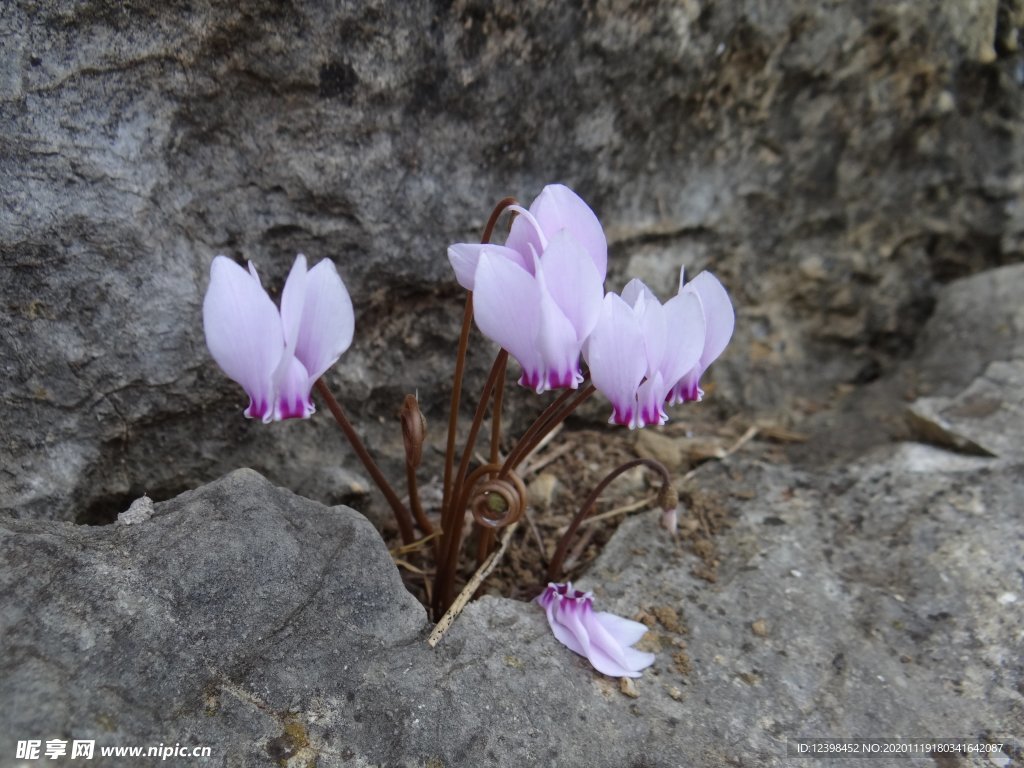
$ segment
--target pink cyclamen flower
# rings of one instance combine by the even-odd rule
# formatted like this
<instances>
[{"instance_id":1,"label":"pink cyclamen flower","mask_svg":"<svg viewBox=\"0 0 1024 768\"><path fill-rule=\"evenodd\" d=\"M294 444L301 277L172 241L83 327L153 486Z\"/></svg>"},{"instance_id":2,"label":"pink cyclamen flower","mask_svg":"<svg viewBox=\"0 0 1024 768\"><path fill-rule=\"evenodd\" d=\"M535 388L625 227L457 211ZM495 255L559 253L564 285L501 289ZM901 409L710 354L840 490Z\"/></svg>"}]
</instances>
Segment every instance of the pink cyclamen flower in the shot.
<instances>
[{"instance_id":1,"label":"pink cyclamen flower","mask_svg":"<svg viewBox=\"0 0 1024 768\"><path fill-rule=\"evenodd\" d=\"M521 384L541 392L551 388L576 388L583 378L579 370L579 355L584 342L597 322L607 264L607 242L598 219L582 199L564 185L548 185L527 210L517 206L512 207L518 214L505 245L454 244L447 253L460 285L474 292L474 314L479 330L508 351L522 366Z\"/></svg>"},{"instance_id":2,"label":"pink cyclamen flower","mask_svg":"<svg viewBox=\"0 0 1024 768\"><path fill-rule=\"evenodd\" d=\"M226 374L244 388L251 401L243 415L265 422L310 416L315 410L310 395L313 384L350 347L354 329L354 313L350 297L333 263L325 259L308 271L305 256L299 254L282 291L280 312L267 294L251 261L247 271L226 256L216 256L211 266L211 280L203 305L204 330L211 355Z\"/></svg>"},{"instance_id":3,"label":"pink cyclamen flower","mask_svg":"<svg viewBox=\"0 0 1024 768\"><path fill-rule=\"evenodd\" d=\"M610 613L593 611L593 594L573 589L571 583L561 584L549 583L545 591L534 600L545 609L549 624L557 640L574 652L587 658L598 672L614 677L640 677L642 670L654 663L656 655L635 650L631 646L640 640L647 630L645 625Z\"/></svg>"},{"instance_id":4,"label":"pink cyclamen flower","mask_svg":"<svg viewBox=\"0 0 1024 768\"><path fill-rule=\"evenodd\" d=\"M705 341L706 323L699 298L692 292L680 293L662 305L645 284L635 279L624 288L621 296L611 293L605 296L598 322L587 342L584 351L594 386L612 402L613 412L608 422L635 428L651 424L662 425L668 419L663 408L673 386L699 363Z\"/></svg>"},{"instance_id":5,"label":"pink cyclamen flower","mask_svg":"<svg viewBox=\"0 0 1024 768\"><path fill-rule=\"evenodd\" d=\"M668 396L669 405L689 401L700 401L703 396L703 391L699 386L700 378L706 370L721 354L728 344L733 334L735 322L735 311L727 292L720 282L712 273L705 271L700 273L689 283L685 282L682 268L680 272L679 294L689 293L697 296L700 300L706 323L706 334L700 359L691 370L672 386Z\"/></svg>"}]
</instances>

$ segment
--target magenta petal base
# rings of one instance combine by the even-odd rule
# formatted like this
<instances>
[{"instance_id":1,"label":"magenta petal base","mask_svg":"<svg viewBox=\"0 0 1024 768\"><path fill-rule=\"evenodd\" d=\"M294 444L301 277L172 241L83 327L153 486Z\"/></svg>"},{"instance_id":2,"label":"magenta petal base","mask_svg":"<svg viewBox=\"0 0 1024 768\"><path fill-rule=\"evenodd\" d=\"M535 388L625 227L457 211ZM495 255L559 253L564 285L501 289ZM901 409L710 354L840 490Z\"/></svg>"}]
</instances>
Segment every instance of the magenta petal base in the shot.
<instances>
[{"instance_id":1,"label":"magenta petal base","mask_svg":"<svg viewBox=\"0 0 1024 768\"><path fill-rule=\"evenodd\" d=\"M546 610L549 624L556 638L572 651L587 658L597 671L612 677L641 677L641 671L655 662L655 655L635 650L631 646L640 640L648 628L643 624L608 613L593 611L593 594L573 589L571 583L561 584L550 583L544 592L534 600Z\"/></svg>"}]
</instances>

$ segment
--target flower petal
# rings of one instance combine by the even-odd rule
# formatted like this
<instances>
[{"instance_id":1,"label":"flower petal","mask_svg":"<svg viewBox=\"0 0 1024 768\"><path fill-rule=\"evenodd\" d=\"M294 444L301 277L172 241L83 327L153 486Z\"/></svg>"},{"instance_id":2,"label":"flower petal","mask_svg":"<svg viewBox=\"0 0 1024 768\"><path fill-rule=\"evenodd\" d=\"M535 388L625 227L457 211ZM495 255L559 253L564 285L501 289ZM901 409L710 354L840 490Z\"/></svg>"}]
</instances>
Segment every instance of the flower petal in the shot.
<instances>
[{"instance_id":1,"label":"flower petal","mask_svg":"<svg viewBox=\"0 0 1024 768\"><path fill-rule=\"evenodd\" d=\"M621 648L621 656L614 657L608 654L604 645L601 641L591 641L591 652L588 657L595 669L611 677L623 677L638 678L642 676L642 671L653 664L656 659L654 654L640 651L630 648Z\"/></svg>"},{"instance_id":2,"label":"flower petal","mask_svg":"<svg viewBox=\"0 0 1024 768\"><path fill-rule=\"evenodd\" d=\"M701 372L699 364L685 375L672 387L666 400L668 404L673 405L688 402L700 402L703 398L703 391L699 386L699 380Z\"/></svg>"},{"instance_id":3,"label":"flower petal","mask_svg":"<svg viewBox=\"0 0 1024 768\"><path fill-rule=\"evenodd\" d=\"M475 287L473 303L476 322L482 333L508 351L522 365L524 378L540 378L542 365L537 345L537 339L540 322L541 293L536 279L520 266L502 256L483 250L480 257L475 279Z\"/></svg>"},{"instance_id":4,"label":"flower petal","mask_svg":"<svg viewBox=\"0 0 1024 768\"><path fill-rule=\"evenodd\" d=\"M290 348L295 346L298 336L306 296L308 275L307 266L307 261L304 255L299 254L296 258L290 271L282 291L280 312L285 343Z\"/></svg>"},{"instance_id":5,"label":"flower petal","mask_svg":"<svg viewBox=\"0 0 1024 768\"><path fill-rule=\"evenodd\" d=\"M647 626L640 622L635 621L607 612L595 612L595 618L618 643L624 646L631 646L640 640L648 630Z\"/></svg>"},{"instance_id":6,"label":"flower petal","mask_svg":"<svg viewBox=\"0 0 1024 768\"><path fill-rule=\"evenodd\" d=\"M549 289L544 267L538 262L536 269L537 284L540 291L540 322L538 330L537 347L543 366L540 381L528 384L539 394L548 389L568 387L575 389L583 377L579 372L579 357L582 344L572 323L553 298Z\"/></svg>"},{"instance_id":7,"label":"flower petal","mask_svg":"<svg viewBox=\"0 0 1024 768\"><path fill-rule=\"evenodd\" d=\"M633 278L625 287L620 294L623 300L631 307L635 307L637 301L640 296L644 295L647 301L657 301L657 297L645 283L638 278Z\"/></svg>"},{"instance_id":8,"label":"flower petal","mask_svg":"<svg viewBox=\"0 0 1024 768\"><path fill-rule=\"evenodd\" d=\"M582 656L586 655L582 645L570 629L559 622L557 614L557 606L563 598L560 597L546 607L546 613L549 625L556 639L572 651Z\"/></svg>"},{"instance_id":9,"label":"flower petal","mask_svg":"<svg viewBox=\"0 0 1024 768\"><path fill-rule=\"evenodd\" d=\"M643 337L647 364L646 375L650 379L663 365L669 338L664 308L653 294L649 292L637 295L633 308L634 313L640 326Z\"/></svg>"},{"instance_id":10,"label":"flower petal","mask_svg":"<svg viewBox=\"0 0 1024 768\"><path fill-rule=\"evenodd\" d=\"M287 368L278 372L276 379L276 394L273 417L275 421L296 418L307 418L315 412L315 407L311 399L310 394L312 385L315 380L310 377L306 369L297 358L286 353L285 358L288 362Z\"/></svg>"},{"instance_id":11,"label":"flower petal","mask_svg":"<svg viewBox=\"0 0 1024 768\"><path fill-rule=\"evenodd\" d=\"M608 613L598 613L593 610L592 594L572 590L571 582L564 585L550 583L543 593L534 600L545 608L549 624L557 640L574 652L587 658L598 672L615 677L639 677L641 671L654 662L656 656L636 650L628 646L640 639L648 628L643 625Z\"/></svg>"},{"instance_id":12,"label":"flower petal","mask_svg":"<svg viewBox=\"0 0 1024 768\"><path fill-rule=\"evenodd\" d=\"M701 360L706 341L706 318L696 294L685 292L672 298L664 305L665 323L669 341L666 346L664 356L659 367L664 377L666 384L670 387L677 382Z\"/></svg>"},{"instance_id":13,"label":"flower petal","mask_svg":"<svg viewBox=\"0 0 1024 768\"><path fill-rule=\"evenodd\" d=\"M720 282L712 273L705 271L699 274L682 288L680 293L693 292L700 298L707 325L705 343L700 359L701 370L706 369L724 350L732 336L735 324L735 312L727 292Z\"/></svg>"},{"instance_id":14,"label":"flower petal","mask_svg":"<svg viewBox=\"0 0 1024 768\"><path fill-rule=\"evenodd\" d=\"M636 426L637 390L646 372L647 364L642 332L632 309L617 294L609 293L604 299L598 321L585 346L585 354L594 386L611 401L614 410L610 422L632 427Z\"/></svg>"},{"instance_id":15,"label":"flower petal","mask_svg":"<svg viewBox=\"0 0 1024 768\"><path fill-rule=\"evenodd\" d=\"M211 266L211 280L203 304L204 329L208 347L213 358L228 376L242 386L250 397L250 404L245 413L249 418L260 418L265 422L272 420L274 407L273 375L281 360L285 345L280 313L260 285L254 271L248 272L225 256L216 256Z\"/></svg>"},{"instance_id":16,"label":"flower petal","mask_svg":"<svg viewBox=\"0 0 1024 768\"><path fill-rule=\"evenodd\" d=\"M599 672L614 677L638 677L640 672L629 663L635 659L627 652L640 653L624 647L611 635L597 619L590 600L578 601L571 614L576 626L582 628L586 635L586 642L582 643L587 650L586 657ZM577 627L575 634L579 637L581 633ZM651 654L650 664L655 660Z\"/></svg>"},{"instance_id":17,"label":"flower petal","mask_svg":"<svg viewBox=\"0 0 1024 768\"><path fill-rule=\"evenodd\" d=\"M600 312L603 295L603 280L586 251L568 232L564 231L552 237L540 260L547 286L553 299L571 323L575 331L577 340L581 344L595 327Z\"/></svg>"},{"instance_id":18,"label":"flower petal","mask_svg":"<svg viewBox=\"0 0 1024 768\"><path fill-rule=\"evenodd\" d=\"M607 273L607 240L599 220L592 210L575 192L562 184L552 184L545 187L531 205L530 210L539 223L544 233L550 241L559 231L566 230L585 249L597 269L602 284Z\"/></svg>"},{"instance_id":19,"label":"flower petal","mask_svg":"<svg viewBox=\"0 0 1024 768\"><path fill-rule=\"evenodd\" d=\"M480 253L485 250L503 256L513 262L518 264L529 271L524 253L509 247L490 244L478 244L461 243L448 246L448 257L460 285L467 290L474 291L475 275L479 260Z\"/></svg>"},{"instance_id":20,"label":"flower petal","mask_svg":"<svg viewBox=\"0 0 1024 768\"><path fill-rule=\"evenodd\" d=\"M539 229L539 224L530 212L523 212L527 215L516 215L513 220L505 246L521 254L525 257L531 253L539 254L543 252L545 245L545 236ZM519 211L523 210L518 206L512 206L515 210ZM528 271L533 271L527 266Z\"/></svg>"},{"instance_id":21,"label":"flower petal","mask_svg":"<svg viewBox=\"0 0 1024 768\"><path fill-rule=\"evenodd\" d=\"M638 407L636 420L638 428L649 425L663 425L667 420L667 416L664 410L664 403L670 388L660 371L656 371L652 377L648 377L639 387L637 393L637 403Z\"/></svg>"},{"instance_id":22,"label":"flower petal","mask_svg":"<svg viewBox=\"0 0 1024 768\"><path fill-rule=\"evenodd\" d=\"M309 271L306 278L305 293L295 346L295 355L307 371L311 385L330 368L351 345L354 332L354 311L350 296L332 261L324 259ZM288 285L282 298L282 316L285 317Z\"/></svg>"}]
</instances>

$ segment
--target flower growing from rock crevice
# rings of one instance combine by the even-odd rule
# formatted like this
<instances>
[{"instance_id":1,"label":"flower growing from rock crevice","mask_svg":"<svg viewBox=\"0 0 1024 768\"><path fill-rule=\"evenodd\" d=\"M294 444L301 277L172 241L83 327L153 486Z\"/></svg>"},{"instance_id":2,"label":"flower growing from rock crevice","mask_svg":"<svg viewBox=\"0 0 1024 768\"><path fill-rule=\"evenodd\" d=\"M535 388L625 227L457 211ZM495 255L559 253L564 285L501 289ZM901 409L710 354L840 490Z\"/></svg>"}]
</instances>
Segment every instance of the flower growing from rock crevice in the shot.
<instances>
[{"instance_id":1,"label":"flower growing from rock crevice","mask_svg":"<svg viewBox=\"0 0 1024 768\"><path fill-rule=\"evenodd\" d=\"M638 279L631 280L619 296L611 292L605 296L599 319L583 350L594 385L612 402L613 412L609 422L633 428L664 424L667 420L665 405L700 398L699 377L725 347L733 332L734 316L731 303L724 289L713 275L704 271L691 284L681 285L679 292L663 305L646 285Z\"/></svg>"},{"instance_id":2,"label":"flower growing from rock crevice","mask_svg":"<svg viewBox=\"0 0 1024 768\"><path fill-rule=\"evenodd\" d=\"M672 386L667 399L670 404L702 400L703 392L699 386L700 378L707 369L722 353L731 339L735 324L735 311L727 292L720 282L712 273L705 271L700 273L689 283L685 282L684 272L680 269L679 295L692 294L699 298L705 321L705 335L700 359L690 371Z\"/></svg>"},{"instance_id":3,"label":"flower growing from rock crevice","mask_svg":"<svg viewBox=\"0 0 1024 768\"><path fill-rule=\"evenodd\" d=\"M598 219L584 201L564 185L548 185L527 210L511 205L517 215L504 246L485 244L454 244L447 253L460 285L474 292L474 315L481 332L507 350L522 366L521 384L540 392L555 388L576 388L583 378L579 369L579 355L584 342L597 322L607 264L607 242Z\"/></svg>"},{"instance_id":4,"label":"flower growing from rock crevice","mask_svg":"<svg viewBox=\"0 0 1024 768\"><path fill-rule=\"evenodd\" d=\"M251 261L247 271L226 256L217 256L211 266L211 280L203 305L204 330L211 355L226 374L244 388L251 399L244 416L261 419L265 423L276 420L307 417L316 411L310 396L312 385L350 347L354 329L354 313L350 297L332 262L324 260L308 271L306 257L300 254L296 259L282 292L280 312L267 294Z\"/></svg>"},{"instance_id":5,"label":"flower growing from rock crevice","mask_svg":"<svg viewBox=\"0 0 1024 768\"><path fill-rule=\"evenodd\" d=\"M549 624L557 640L574 652L587 658L598 672L614 677L637 677L655 661L655 654L635 650L631 646L640 640L647 630L645 625L610 613L593 611L593 594L573 589L571 583L561 584L549 583L545 591L534 600L545 609Z\"/></svg>"}]
</instances>

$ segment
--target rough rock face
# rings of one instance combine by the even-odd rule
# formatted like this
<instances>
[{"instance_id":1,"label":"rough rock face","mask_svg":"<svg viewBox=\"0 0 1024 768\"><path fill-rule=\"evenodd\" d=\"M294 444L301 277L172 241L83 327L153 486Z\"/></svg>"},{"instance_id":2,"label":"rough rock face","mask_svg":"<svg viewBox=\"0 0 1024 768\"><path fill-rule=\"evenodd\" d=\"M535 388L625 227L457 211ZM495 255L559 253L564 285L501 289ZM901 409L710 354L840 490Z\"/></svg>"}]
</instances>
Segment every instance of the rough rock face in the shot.
<instances>
[{"instance_id":1,"label":"rough rock face","mask_svg":"<svg viewBox=\"0 0 1024 768\"><path fill-rule=\"evenodd\" d=\"M357 301L357 342L330 378L364 423L383 454L399 455L392 417L401 395L418 389L429 418L439 425L460 304L443 255L447 243L476 237L491 204L510 192L526 200L552 179L571 183L600 213L612 241L612 288L638 273L667 293L679 267L713 267L730 286L741 314L737 341L714 372L720 404L776 411L839 382L877 377L905 349L930 308L936 282L1019 258L1022 244L1020 4L992 0L867 2L564 2L399 4L54 2L8 2L0 19L0 171L4 187L0 218L3 440L0 444L0 509L24 517L108 519L144 490L162 499L245 464L323 501L351 500L360 488L349 457L328 425L265 428L240 422L241 393L215 370L204 348L198 317L209 261L216 252L254 260L279 285L297 251L336 260ZM482 349L471 366L476 374L488 364Z\"/></svg>"},{"instance_id":2,"label":"rough rock face","mask_svg":"<svg viewBox=\"0 0 1024 768\"><path fill-rule=\"evenodd\" d=\"M704 553L666 535L653 512L625 521L580 585L595 590L599 608L645 619L652 629L640 642L657 660L628 693L556 642L537 606L488 597L471 604L433 652L426 647L427 616L405 591L374 528L357 513L301 499L246 469L156 506L136 502L115 526L87 527L56 520L0 520L0 706L9 720L0 737L0 757L14 754L16 739L92 739L100 747L170 744L210 747L213 763L235 766L467 766L580 765L619 768L803 765L786 751L795 737L945 739L1003 745L990 759L975 755L929 756L919 762L949 767L1018 765L1024 758L1024 596L1019 571L1024 552L1020 521L1024 492L1020 448L1001 441L1002 424L961 413L948 429L966 431L997 456L975 456L914 442L893 443L833 464L804 468L763 444L701 468L684 488L684 525L715 519L720 531ZM960 308L962 326L1006 342L973 359L969 378L934 379L936 397L962 399L983 376L1000 408L1019 411L1019 386L986 373L996 366L1020 366L1020 332L1006 332L1004 320L1018 312L1024 272L1013 267L956 282L943 292L921 348L905 367L922 372L948 343L942 330ZM881 767L911 764L900 758L871 761ZM119 765L123 758L100 758L95 765Z\"/></svg>"}]
</instances>

